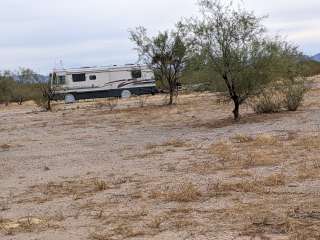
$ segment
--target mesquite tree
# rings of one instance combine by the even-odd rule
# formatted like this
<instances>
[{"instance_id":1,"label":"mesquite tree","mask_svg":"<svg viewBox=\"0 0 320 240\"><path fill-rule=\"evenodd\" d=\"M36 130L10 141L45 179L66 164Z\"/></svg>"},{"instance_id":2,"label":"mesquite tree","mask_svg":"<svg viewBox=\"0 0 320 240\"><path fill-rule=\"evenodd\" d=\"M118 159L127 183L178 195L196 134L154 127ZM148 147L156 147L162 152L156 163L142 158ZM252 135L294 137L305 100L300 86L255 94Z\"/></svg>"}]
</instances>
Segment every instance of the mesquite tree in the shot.
<instances>
[{"instance_id":1,"label":"mesquite tree","mask_svg":"<svg viewBox=\"0 0 320 240\"><path fill-rule=\"evenodd\" d=\"M173 103L174 96L178 96L178 91L179 79L183 70L186 56L186 47L179 32L170 32L166 31L162 33L161 31L157 36L151 38L147 36L147 30L143 27L139 27L134 30L130 32L130 38L137 46L136 50L138 51L139 55L139 59L149 66L154 72L157 80L161 82L161 85L169 91L170 97L169 105L172 105Z\"/></svg>"},{"instance_id":2,"label":"mesquite tree","mask_svg":"<svg viewBox=\"0 0 320 240\"><path fill-rule=\"evenodd\" d=\"M238 9L234 8L232 2L225 4L218 0L200 0L199 4L202 16L200 19L189 19L184 23L180 24L188 35L188 42L192 43L194 52L199 52L206 54L213 69L219 76L221 80L225 83L228 95L234 104L233 116L236 121L240 119L239 110L240 106L249 97L259 94L263 88L273 80L282 77L286 71L282 69L280 64L284 58L291 59L295 64L299 53L296 48L277 38L271 39L266 36L266 31L262 23L263 18L256 17L253 13L243 9Z\"/></svg>"}]
</instances>

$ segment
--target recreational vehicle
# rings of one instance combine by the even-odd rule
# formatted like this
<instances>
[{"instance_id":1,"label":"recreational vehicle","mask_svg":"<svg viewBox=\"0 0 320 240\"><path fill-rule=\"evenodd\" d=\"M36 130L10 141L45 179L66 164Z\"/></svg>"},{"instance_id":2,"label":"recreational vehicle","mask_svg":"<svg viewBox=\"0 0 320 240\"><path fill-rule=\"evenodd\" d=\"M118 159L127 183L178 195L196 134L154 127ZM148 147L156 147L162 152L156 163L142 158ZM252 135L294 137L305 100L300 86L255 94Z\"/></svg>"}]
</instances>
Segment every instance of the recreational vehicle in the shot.
<instances>
[{"instance_id":1,"label":"recreational vehicle","mask_svg":"<svg viewBox=\"0 0 320 240\"><path fill-rule=\"evenodd\" d=\"M70 103L82 99L104 98L109 97L118 97L127 98L133 95L153 94L157 92L154 75L152 71L146 65L133 65L117 66L116 65L109 67L87 67L72 69L66 69L54 70L51 76L51 87L56 89L56 98L62 100L64 99L66 103Z\"/></svg>"}]
</instances>

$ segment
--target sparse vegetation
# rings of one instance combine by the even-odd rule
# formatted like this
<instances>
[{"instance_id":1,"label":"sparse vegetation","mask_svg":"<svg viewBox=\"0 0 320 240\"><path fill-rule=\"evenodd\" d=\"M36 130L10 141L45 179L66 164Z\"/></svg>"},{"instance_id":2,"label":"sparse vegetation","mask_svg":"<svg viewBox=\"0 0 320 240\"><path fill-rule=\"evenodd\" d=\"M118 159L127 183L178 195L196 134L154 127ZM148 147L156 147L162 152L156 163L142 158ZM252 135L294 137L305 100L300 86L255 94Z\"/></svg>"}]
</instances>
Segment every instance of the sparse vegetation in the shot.
<instances>
[{"instance_id":1,"label":"sparse vegetation","mask_svg":"<svg viewBox=\"0 0 320 240\"><path fill-rule=\"evenodd\" d=\"M304 76L317 72L318 64L303 58L297 48L283 41L266 36L262 19L244 9L235 8L224 1L199 0L202 17L187 20L177 25L175 30L161 33L150 39L142 26L131 33L131 39L137 45L141 60L152 68L165 95L131 97L126 99L110 98L99 101L78 101L74 104L52 103L56 89L38 79L33 70L20 70L20 78L8 72L0 74L0 104L10 104L0 108L0 193L0 239L30 239L52 237L58 239L124 240L139 239L262 239L320 240L320 206L319 197L320 165L319 155L320 151L320 75L307 82ZM182 87L177 104L167 107L162 102L173 104L180 88L180 81L189 85ZM52 113L38 111L33 102L23 103L31 99L47 110L57 110Z\"/></svg>"}]
</instances>

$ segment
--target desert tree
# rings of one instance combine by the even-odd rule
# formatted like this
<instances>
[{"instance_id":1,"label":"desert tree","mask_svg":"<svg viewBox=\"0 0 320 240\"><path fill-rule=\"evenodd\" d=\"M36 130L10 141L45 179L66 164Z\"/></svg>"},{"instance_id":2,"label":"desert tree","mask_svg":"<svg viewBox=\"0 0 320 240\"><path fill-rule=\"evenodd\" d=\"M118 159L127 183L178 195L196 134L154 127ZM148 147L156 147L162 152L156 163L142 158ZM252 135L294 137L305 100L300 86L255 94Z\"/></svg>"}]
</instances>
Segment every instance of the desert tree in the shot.
<instances>
[{"instance_id":1,"label":"desert tree","mask_svg":"<svg viewBox=\"0 0 320 240\"><path fill-rule=\"evenodd\" d=\"M58 87L52 83L56 82L56 75L54 74L50 77L49 81L45 82L37 81L39 82L35 84L37 89L38 89L38 93L35 97L34 99L38 106L42 107L43 108L48 111L50 111L52 110L52 106L51 105L52 101L56 99L57 88Z\"/></svg>"},{"instance_id":2,"label":"desert tree","mask_svg":"<svg viewBox=\"0 0 320 240\"><path fill-rule=\"evenodd\" d=\"M285 59L291 63L297 64L297 60L300 55L296 47L292 46L279 38L269 38L266 34L266 30L262 23L264 17L258 17L253 13L239 7L235 8L231 1L224 3L218 0L200 0L199 2L201 17L197 18L188 19L178 25L188 34L186 38L192 48L194 53L206 54L211 67L214 71L225 84L229 98L233 101L234 105L233 115L235 120L239 120L240 116L239 112L240 106L251 96L257 95L262 91L264 87L277 78L286 77L291 74L293 78L298 73L293 71L290 72L289 68L284 68L281 64ZM291 65L287 62L287 66Z\"/></svg>"},{"instance_id":3,"label":"desert tree","mask_svg":"<svg viewBox=\"0 0 320 240\"><path fill-rule=\"evenodd\" d=\"M160 81L162 86L169 92L170 96L169 105L172 105L173 103L174 96L178 96L178 90L179 80L184 67L185 60L187 55L186 53L187 49L183 41L183 38L178 30L169 32L168 31L160 32L157 36L153 37L149 37L147 34L147 30L143 27L138 27L134 30L130 30L130 38L136 45L136 49L138 52L140 61L148 65L154 72L156 80Z\"/></svg>"}]
</instances>

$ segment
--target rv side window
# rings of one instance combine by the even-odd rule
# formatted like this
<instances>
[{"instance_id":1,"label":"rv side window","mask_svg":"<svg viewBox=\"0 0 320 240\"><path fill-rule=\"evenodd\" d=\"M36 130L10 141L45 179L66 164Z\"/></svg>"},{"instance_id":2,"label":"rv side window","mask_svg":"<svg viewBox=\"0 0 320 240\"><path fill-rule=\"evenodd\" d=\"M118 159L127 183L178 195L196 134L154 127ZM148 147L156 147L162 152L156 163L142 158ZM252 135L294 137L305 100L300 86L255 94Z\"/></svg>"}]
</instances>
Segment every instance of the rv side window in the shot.
<instances>
[{"instance_id":1,"label":"rv side window","mask_svg":"<svg viewBox=\"0 0 320 240\"><path fill-rule=\"evenodd\" d=\"M60 85L64 85L66 83L66 79L65 76L59 76L58 79L58 84Z\"/></svg>"},{"instance_id":2,"label":"rv side window","mask_svg":"<svg viewBox=\"0 0 320 240\"><path fill-rule=\"evenodd\" d=\"M86 79L85 74L72 74L73 83L74 82L81 82L86 81Z\"/></svg>"},{"instance_id":3,"label":"rv side window","mask_svg":"<svg viewBox=\"0 0 320 240\"><path fill-rule=\"evenodd\" d=\"M90 75L89 78L91 80L96 80L96 75Z\"/></svg>"},{"instance_id":4,"label":"rv side window","mask_svg":"<svg viewBox=\"0 0 320 240\"><path fill-rule=\"evenodd\" d=\"M141 70L132 70L131 73L133 79L141 78L142 77L142 73Z\"/></svg>"}]
</instances>

